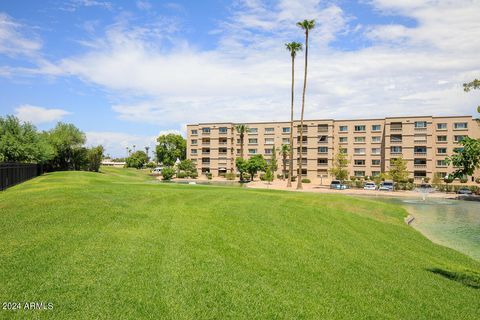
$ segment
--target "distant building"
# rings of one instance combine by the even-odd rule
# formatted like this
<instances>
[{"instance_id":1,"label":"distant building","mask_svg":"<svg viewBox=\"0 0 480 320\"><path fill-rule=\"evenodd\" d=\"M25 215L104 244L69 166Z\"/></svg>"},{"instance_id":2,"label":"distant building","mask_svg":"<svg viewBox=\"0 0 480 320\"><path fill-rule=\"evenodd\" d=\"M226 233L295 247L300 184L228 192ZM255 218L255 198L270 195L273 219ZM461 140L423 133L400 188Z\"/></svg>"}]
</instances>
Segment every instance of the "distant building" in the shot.
<instances>
[{"instance_id":1,"label":"distant building","mask_svg":"<svg viewBox=\"0 0 480 320\"><path fill-rule=\"evenodd\" d=\"M300 121L294 121L294 167L296 171L300 157L303 164L302 176L310 179L314 182L328 182L331 178L327 170L332 167L335 155L340 151L345 152L349 161L348 169L351 177L377 176L388 171L391 160L400 157L407 160L407 167L411 177L418 182L427 177L431 178L435 175L442 177L454 171L453 167L447 166L444 160L446 156L453 154L455 148L459 148L459 143L464 136L480 138L480 125L470 116L435 117L431 116L414 116L410 117L391 117L380 119L338 120L329 119L321 120L304 120L304 135L300 150ZM236 123L201 123L187 125L188 136L187 141L187 158L195 162L199 173L211 172L215 176L222 175L228 172L235 172L235 159L240 156L240 138L235 128ZM261 122L257 123L246 123L251 130L244 136L244 156L248 158L256 154L262 154L268 161L271 157L273 146L279 151L282 144L289 144L290 130L290 122ZM278 167L277 175L283 172L282 158L277 153Z\"/></svg>"},{"instance_id":2,"label":"distant building","mask_svg":"<svg viewBox=\"0 0 480 320\"><path fill-rule=\"evenodd\" d=\"M127 162L117 162L110 159L104 159L103 161L102 159L101 165L106 166L120 167L124 167L126 163Z\"/></svg>"}]
</instances>

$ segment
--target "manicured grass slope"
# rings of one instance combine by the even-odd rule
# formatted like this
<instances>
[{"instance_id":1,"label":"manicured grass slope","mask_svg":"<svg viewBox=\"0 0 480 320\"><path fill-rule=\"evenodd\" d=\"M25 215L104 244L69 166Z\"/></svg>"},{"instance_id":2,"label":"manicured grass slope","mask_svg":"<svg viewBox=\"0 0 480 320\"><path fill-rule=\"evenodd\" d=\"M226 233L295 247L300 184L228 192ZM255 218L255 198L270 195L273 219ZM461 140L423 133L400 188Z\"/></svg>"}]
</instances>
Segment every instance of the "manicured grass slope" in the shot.
<instances>
[{"instance_id":1,"label":"manicured grass slope","mask_svg":"<svg viewBox=\"0 0 480 320\"><path fill-rule=\"evenodd\" d=\"M0 193L0 301L42 301L55 303L53 311L0 311L1 318L23 318L32 316L60 319L214 319L240 318L249 319L283 318L458 319L475 319L480 313L480 290L475 288L480 270L479 263L457 252L434 244L403 222L405 211L393 205L341 196L240 189L226 187L153 184L144 173L125 169L104 169L104 173L70 172L51 173ZM467 283L440 275L444 271L456 278L467 277Z\"/></svg>"}]
</instances>

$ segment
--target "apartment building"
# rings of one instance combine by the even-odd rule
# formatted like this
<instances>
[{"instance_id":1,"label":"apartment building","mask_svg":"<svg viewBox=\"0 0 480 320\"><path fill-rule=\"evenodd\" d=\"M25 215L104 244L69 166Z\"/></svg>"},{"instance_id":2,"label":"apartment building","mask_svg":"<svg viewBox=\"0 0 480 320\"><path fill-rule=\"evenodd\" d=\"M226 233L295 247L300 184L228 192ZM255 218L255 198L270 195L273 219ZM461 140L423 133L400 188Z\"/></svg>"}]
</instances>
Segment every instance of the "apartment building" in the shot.
<instances>
[{"instance_id":1,"label":"apartment building","mask_svg":"<svg viewBox=\"0 0 480 320\"><path fill-rule=\"evenodd\" d=\"M418 181L426 177L443 176L455 170L445 164L445 157L452 154L464 136L480 138L480 125L470 116L435 117L431 116L420 116L418 117L392 117L380 119L340 120L327 119L323 120L305 120L303 130L303 141L300 141L300 122L295 120L293 133L294 155L294 165L295 171L300 160L303 165L302 176L308 178L317 183L329 183L331 178L328 171L333 165L335 155L340 152L346 153L349 163L348 169L352 177L376 176L389 170L390 160L401 157L407 161L407 168L411 177ZM187 126L188 135L187 142L187 157L196 163L199 174L209 172L216 176L235 171L235 159L241 155L240 135L236 132L235 123L200 123ZM261 153L269 162L274 148L279 151L282 144L289 144L290 122L259 122L257 123L247 123L249 131L244 138L244 157L248 158ZM281 174L283 169L281 157L277 152L278 168L277 174Z\"/></svg>"}]
</instances>

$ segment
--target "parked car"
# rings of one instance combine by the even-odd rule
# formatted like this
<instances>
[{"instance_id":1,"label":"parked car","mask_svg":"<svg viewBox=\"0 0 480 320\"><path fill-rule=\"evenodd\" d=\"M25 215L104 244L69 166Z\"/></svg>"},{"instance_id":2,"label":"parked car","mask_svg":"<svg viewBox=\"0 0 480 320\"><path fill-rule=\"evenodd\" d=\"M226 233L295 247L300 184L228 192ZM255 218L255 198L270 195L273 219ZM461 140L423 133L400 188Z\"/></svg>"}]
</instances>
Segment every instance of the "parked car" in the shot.
<instances>
[{"instance_id":1,"label":"parked car","mask_svg":"<svg viewBox=\"0 0 480 320\"><path fill-rule=\"evenodd\" d=\"M460 194L467 195L471 195L473 194L471 190L470 189L466 187L463 187L459 189L457 193Z\"/></svg>"},{"instance_id":2,"label":"parked car","mask_svg":"<svg viewBox=\"0 0 480 320\"><path fill-rule=\"evenodd\" d=\"M161 174L163 169L162 167L157 167L152 170L152 174Z\"/></svg>"},{"instance_id":3,"label":"parked car","mask_svg":"<svg viewBox=\"0 0 480 320\"><path fill-rule=\"evenodd\" d=\"M341 181L337 180L333 180L330 185L330 189L343 190L348 188L349 187L341 183Z\"/></svg>"},{"instance_id":4,"label":"parked car","mask_svg":"<svg viewBox=\"0 0 480 320\"><path fill-rule=\"evenodd\" d=\"M364 189L367 190L376 190L377 188L376 184L373 182L366 182L364 186Z\"/></svg>"},{"instance_id":5,"label":"parked car","mask_svg":"<svg viewBox=\"0 0 480 320\"><path fill-rule=\"evenodd\" d=\"M379 189L377 190L384 191L393 191L394 189L394 185L393 181L385 181L381 183Z\"/></svg>"}]
</instances>

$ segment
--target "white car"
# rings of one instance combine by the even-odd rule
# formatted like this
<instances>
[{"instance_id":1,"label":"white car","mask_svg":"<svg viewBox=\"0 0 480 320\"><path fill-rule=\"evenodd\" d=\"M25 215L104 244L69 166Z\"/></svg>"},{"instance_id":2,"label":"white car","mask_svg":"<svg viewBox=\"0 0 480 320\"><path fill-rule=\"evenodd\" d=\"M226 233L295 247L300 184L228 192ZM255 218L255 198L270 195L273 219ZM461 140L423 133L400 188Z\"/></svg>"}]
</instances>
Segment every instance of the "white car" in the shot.
<instances>
[{"instance_id":1,"label":"white car","mask_svg":"<svg viewBox=\"0 0 480 320\"><path fill-rule=\"evenodd\" d=\"M162 167L157 167L152 170L152 174L161 174L163 169Z\"/></svg>"},{"instance_id":2,"label":"white car","mask_svg":"<svg viewBox=\"0 0 480 320\"><path fill-rule=\"evenodd\" d=\"M377 188L375 183L371 182L366 182L364 186L364 190L376 190Z\"/></svg>"}]
</instances>

